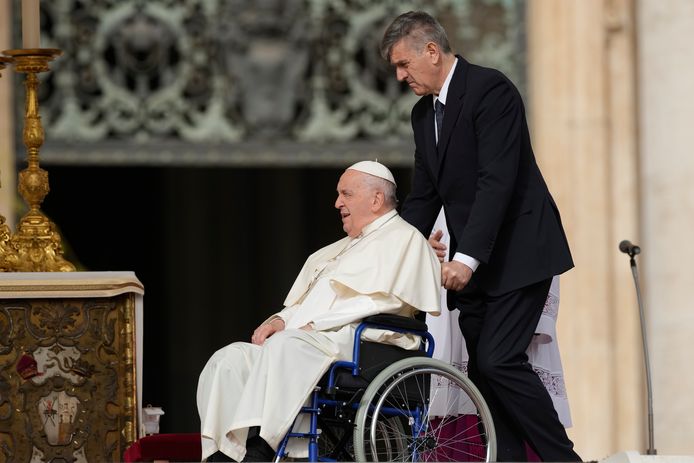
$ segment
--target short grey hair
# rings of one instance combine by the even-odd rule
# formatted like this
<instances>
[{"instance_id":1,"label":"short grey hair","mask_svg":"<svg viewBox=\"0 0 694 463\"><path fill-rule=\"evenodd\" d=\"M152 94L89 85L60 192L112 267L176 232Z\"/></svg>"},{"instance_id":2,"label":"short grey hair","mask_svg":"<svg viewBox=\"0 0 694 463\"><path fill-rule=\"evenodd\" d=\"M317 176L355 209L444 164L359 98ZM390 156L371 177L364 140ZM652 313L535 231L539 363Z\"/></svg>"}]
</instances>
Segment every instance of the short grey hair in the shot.
<instances>
[{"instance_id":1,"label":"short grey hair","mask_svg":"<svg viewBox=\"0 0 694 463\"><path fill-rule=\"evenodd\" d=\"M429 42L436 43L443 52L448 54L452 52L445 30L435 18L423 11L410 11L395 18L386 30L382 39L380 47L381 56L389 63L392 49L399 41L407 37L411 40L414 47L421 49Z\"/></svg>"},{"instance_id":2,"label":"short grey hair","mask_svg":"<svg viewBox=\"0 0 694 463\"><path fill-rule=\"evenodd\" d=\"M396 193L396 185L385 179L368 174L364 174L363 179L364 185L374 191L382 192L384 196L384 206L389 210L394 209L398 206L398 201Z\"/></svg>"}]
</instances>

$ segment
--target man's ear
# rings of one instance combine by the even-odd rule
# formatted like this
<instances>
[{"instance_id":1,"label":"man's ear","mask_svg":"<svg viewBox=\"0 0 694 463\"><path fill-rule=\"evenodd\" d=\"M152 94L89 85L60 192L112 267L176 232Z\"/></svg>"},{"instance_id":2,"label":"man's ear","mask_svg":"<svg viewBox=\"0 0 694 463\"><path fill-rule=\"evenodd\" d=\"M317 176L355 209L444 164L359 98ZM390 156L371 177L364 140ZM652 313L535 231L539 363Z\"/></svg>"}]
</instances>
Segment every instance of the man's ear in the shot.
<instances>
[{"instance_id":1,"label":"man's ear","mask_svg":"<svg viewBox=\"0 0 694 463\"><path fill-rule=\"evenodd\" d=\"M440 61L441 57L440 49L436 43L432 42L428 42L425 47L425 51L427 55L431 59L432 64L436 64Z\"/></svg>"},{"instance_id":2,"label":"man's ear","mask_svg":"<svg viewBox=\"0 0 694 463\"><path fill-rule=\"evenodd\" d=\"M379 191L377 191L373 198L372 203L372 212L378 212L383 206L385 202L385 197L383 192Z\"/></svg>"}]
</instances>

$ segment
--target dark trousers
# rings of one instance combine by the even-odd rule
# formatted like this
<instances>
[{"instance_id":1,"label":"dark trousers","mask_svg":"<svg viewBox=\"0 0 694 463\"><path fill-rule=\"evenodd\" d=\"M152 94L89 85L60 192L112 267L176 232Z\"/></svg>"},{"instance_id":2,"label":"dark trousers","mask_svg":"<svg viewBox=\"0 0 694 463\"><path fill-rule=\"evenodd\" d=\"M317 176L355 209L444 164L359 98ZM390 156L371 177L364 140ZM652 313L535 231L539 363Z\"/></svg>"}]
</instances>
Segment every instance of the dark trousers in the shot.
<instances>
[{"instance_id":1,"label":"dark trousers","mask_svg":"<svg viewBox=\"0 0 694 463\"><path fill-rule=\"evenodd\" d=\"M456 304L460 311L459 324L464 337L469 355L468 373L470 378L481 391L491 411L497 435L498 461L527 461L523 440L527 442L544 461L582 461L573 449L573 445L560 421L547 391L529 363L525 352L532 339L549 291L551 279L543 281L499 296L490 296L471 288L457 295Z\"/></svg>"}]
</instances>

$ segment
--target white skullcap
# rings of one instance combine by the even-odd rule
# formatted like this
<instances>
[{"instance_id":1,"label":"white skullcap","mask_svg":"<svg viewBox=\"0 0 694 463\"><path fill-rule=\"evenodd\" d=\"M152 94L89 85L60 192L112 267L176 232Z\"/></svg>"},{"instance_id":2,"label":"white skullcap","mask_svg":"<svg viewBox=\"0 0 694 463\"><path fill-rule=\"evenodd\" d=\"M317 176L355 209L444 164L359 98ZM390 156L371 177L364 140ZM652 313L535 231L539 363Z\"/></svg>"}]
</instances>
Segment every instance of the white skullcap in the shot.
<instances>
[{"instance_id":1,"label":"white skullcap","mask_svg":"<svg viewBox=\"0 0 694 463\"><path fill-rule=\"evenodd\" d=\"M387 167L380 163L376 161L360 161L347 168L348 169L355 170L369 174L386 180L396 185L394 178L391 172Z\"/></svg>"}]
</instances>

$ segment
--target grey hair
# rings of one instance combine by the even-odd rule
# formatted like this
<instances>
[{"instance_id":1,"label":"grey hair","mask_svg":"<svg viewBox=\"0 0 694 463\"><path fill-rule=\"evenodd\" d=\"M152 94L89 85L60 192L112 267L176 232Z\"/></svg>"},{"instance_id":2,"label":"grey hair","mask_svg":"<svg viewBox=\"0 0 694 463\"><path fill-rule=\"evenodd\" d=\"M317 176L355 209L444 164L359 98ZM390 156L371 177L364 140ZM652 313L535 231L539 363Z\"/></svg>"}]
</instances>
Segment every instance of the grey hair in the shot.
<instances>
[{"instance_id":1,"label":"grey hair","mask_svg":"<svg viewBox=\"0 0 694 463\"><path fill-rule=\"evenodd\" d=\"M398 201L396 193L396 185L385 179L368 174L363 176L363 181L366 186L373 190L384 194L384 206L389 210L394 209L398 206Z\"/></svg>"},{"instance_id":2,"label":"grey hair","mask_svg":"<svg viewBox=\"0 0 694 463\"><path fill-rule=\"evenodd\" d=\"M410 11L395 18L386 30L382 39L380 47L381 56L386 60L390 62L390 56L393 48L401 39L408 37L411 41L411 45L416 48L421 49L429 42L437 44L442 51L447 54L452 52L445 30L437 20L427 13L422 11Z\"/></svg>"}]
</instances>

